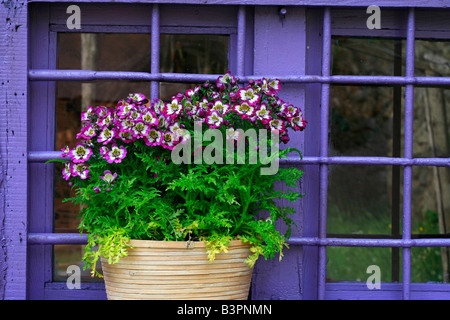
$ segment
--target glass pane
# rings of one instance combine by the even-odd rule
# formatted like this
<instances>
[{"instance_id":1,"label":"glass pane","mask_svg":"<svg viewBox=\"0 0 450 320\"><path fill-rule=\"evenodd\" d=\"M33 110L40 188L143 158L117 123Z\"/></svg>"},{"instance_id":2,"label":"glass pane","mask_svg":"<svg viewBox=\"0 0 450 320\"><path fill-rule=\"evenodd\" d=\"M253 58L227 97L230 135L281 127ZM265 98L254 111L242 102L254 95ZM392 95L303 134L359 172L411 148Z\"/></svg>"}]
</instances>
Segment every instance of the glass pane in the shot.
<instances>
[{"instance_id":1,"label":"glass pane","mask_svg":"<svg viewBox=\"0 0 450 320\"><path fill-rule=\"evenodd\" d=\"M393 123L394 99L393 88L374 86L337 86L333 85L330 90L330 115L329 156L392 156L394 134L393 133ZM402 119L400 119L400 127Z\"/></svg>"},{"instance_id":2,"label":"glass pane","mask_svg":"<svg viewBox=\"0 0 450 320\"><path fill-rule=\"evenodd\" d=\"M362 38L344 37L341 36L332 38L332 75L394 75L394 61L396 56L401 59L401 51L396 51L395 46L396 40L392 39Z\"/></svg>"},{"instance_id":3,"label":"glass pane","mask_svg":"<svg viewBox=\"0 0 450 320\"><path fill-rule=\"evenodd\" d=\"M450 157L450 89L444 88L416 87L414 91L414 106L413 157L433 157L446 158Z\"/></svg>"},{"instance_id":4,"label":"glass pane","mask_svg":"<svg viewBox=\"0 0 450 320\"><path fill-rule=\"evenodd\" d=\"M447 247L416 247L411 249L411 282L449 282L448 265L448 260L443 259L444 255L448 257L449 252Z\"/></svg>"},{"instance_id":5,"label":"glass pane","mask_svg":"<svg viewBox=\"0 0 450 320\"><path fill-rule=\"evenodd\" d=\"M327 232L333 234L343 234L390 235L392 231L392 226L391 213L392 209L391 184L392 168L384 166L362 166L344 165L340 166L332 165L329 169L328 214Z\"/></svg>"},{"instance_id":6,"label":"glass pane","mask_svg":"<svg viewBox=\"0 0 450 320\"><path fill-rule=\"evenodd\" d=\"M160 56L160 71L164 73L183 73L206 74L223 74L228 71L228 55L229 35L169 34L162 34L160 39L161 43ZM165 100L169 99L178 92L184 92L188 89L194 87L195 84L162 82L160 85L160 98Z\"/></svg>"},{"instance_id":7,"label":"glass pane","mask_svg":"<svg viewBox=\"0 0 450 320\"><path fill-rule=\"evenodd\" d=\"M161 44L160 53L160 65L161 72L176 73L220 74L226 72L228 67L228 51L229 35L210 35L188 34L162 34L160 40Z\"/></svg>"},{"instance_id":8,"label":"glass pane","mask_svg":"<svg viewBox=\"0 0 450 320\"><path fill-rule=\"evenodd\" d=\"M328 282L345 281L358 281L366 283L370 276L374 274L374 270L367 268L374 266L378 269L381 282L391 282L391 248L376 248L354 247L327 247L327 256L326 277Z\"/></svg>"},{"instance_id":9,"label":"glass pane","mask_svg":"<svg viewBox=\"0 0 450 320\"><path fill-rule=\"evenodd\" d=\"M150 72L151 34L103 33L58 33L58 69L62 69L106 71L121 71Z\"/></svg>"},{"instance_id":10,"label":"glass pane","mask_svg":"<svg viewBox=\"0 0 450 320\"><path fill-rule=\"evenodd\" d=\"M419 235L432 234L450 234L450 201L448 196L449 192L448 187L448 174L449 168L441 167L418 166L413 168L412 172L413 176L412 181L412 232Z\"/></svg>"},{"instance_id":11,"label":"glass pane","mask_svg":"<svg viewBox=\"0 0 450 320\"><path fill-rule=\"evenodd\" d=\"M446 77L450 77L450 67L449 63L450 59L450 41L434 40L415 40L415 76L425 76Z\"/></svg>"}]
</instances>

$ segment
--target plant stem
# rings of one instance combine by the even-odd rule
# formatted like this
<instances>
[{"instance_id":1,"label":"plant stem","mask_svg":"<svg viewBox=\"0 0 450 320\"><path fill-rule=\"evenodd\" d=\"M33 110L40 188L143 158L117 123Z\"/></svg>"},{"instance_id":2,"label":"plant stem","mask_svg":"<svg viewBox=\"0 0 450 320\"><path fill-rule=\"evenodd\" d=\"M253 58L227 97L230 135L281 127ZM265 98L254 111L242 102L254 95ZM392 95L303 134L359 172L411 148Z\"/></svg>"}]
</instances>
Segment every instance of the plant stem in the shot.
<instances>
[{"instance_id":1,"label":"plant stem","mask_svg":"<svg viewBox=\"0 0 450 320\"><path fill-rule=\"evenodd\" d=\"M250 175L249 182L248 180L247 192L245 193L241 193L241 200L243 204L243 208L240 219L233 230L231 234L236 234L239 230L244 221L244 218L246 218L248 208L250 203L251 191L253 177L255 170L253 170Z\"/></svg>"}]
</instances>

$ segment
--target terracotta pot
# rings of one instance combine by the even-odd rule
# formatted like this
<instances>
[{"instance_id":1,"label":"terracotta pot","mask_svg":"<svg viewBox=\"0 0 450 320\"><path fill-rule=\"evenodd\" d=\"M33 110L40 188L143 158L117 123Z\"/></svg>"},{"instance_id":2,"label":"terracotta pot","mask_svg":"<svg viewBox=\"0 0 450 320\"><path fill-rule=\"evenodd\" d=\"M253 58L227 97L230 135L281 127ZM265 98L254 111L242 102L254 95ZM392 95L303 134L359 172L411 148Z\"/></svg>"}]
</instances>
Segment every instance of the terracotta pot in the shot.
<instances>
[{"instance_id":1,"label":"terracotta pot","mask_svg":"<svg viewBox=\"0 0 450 320\"><path fill-rule=\"evenodd\" d=\"M188 247L186 242L164 241L131 240L130 243L135 249L129 249L128 255L115 264L108 264L107 259L102 259L102 266L108 300L119 299L174 300L203 300L210 299L225 300L238 299L243 300L247 299L253 270L244 263L245 259L250 255L249 246L238 239L231 242L227 253L216 254L215 260L210 263L207 257L206 246L204 242L193 241Z\"/></svg>"}]
</instances>

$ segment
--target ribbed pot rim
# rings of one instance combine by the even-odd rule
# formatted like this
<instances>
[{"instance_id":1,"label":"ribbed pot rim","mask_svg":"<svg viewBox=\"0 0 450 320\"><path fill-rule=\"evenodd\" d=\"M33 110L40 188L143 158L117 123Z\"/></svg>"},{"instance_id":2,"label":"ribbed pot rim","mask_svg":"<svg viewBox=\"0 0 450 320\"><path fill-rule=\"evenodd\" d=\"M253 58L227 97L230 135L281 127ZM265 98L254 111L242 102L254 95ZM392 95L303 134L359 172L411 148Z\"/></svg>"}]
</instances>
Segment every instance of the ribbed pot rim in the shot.
<instances>
[{"instance_id":1,"label":"ribbed pot rim","mask_svg":"<svg viewBox=\"0 0 450 320\"><path fill-rule=\"evenodd\" d=\"M135 248L172 248L176 249L189 248L207 248L206 242L202 241L174 241L152 240L144 240L132 239L131 239L128 244ZM245 243L241 240L231 240L228 247L232 247L241 246L246 247L246 246L250 247L250 245Z\"/></svg>"}]
</instances>

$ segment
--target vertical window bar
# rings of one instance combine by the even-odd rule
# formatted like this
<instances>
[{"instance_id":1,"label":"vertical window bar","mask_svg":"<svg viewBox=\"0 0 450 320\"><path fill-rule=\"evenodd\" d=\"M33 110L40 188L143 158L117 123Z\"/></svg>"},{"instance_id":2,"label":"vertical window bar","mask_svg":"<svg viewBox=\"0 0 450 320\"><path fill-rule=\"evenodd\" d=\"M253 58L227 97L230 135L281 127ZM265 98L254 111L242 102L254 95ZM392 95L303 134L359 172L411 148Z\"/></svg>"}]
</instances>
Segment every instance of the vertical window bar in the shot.
<instances>
[{"instance_id":1,"label":"vertical window bar","mask_svg":"<svg viewBox=\"0 0 450 320\"><path fill-rule=\"evenodd\" d=\"M329 101L330 83L323 83L321 89L321 115L320 124L321 128L320 141L320 157L328 157L328 135L329 127L328 123L329 119ZM320 193L319 197L320 201L319 214L319 238L322 239L326 238L327 234L327 202L328 180L328 164L320 164L319 170L320 174ZM322 72L323 77L329 77L331 73L330 71L331 41L331 17L330 8L328 7L324 9L323 26ZM322 244L319 248L318 300L323 300L325 297L326 275L326 246Z\"/></svg>"},{"instance_id":2,"label":"vertical window bar","mask_svg":"<svg viewBox=\"0 0 450 320\"><path fill-rule=\"evenodd\" d=\"M401 158L401 124L402 86L396 84L393 88L393 137L392 156L395 158ZM400 180L401 170L400 166L392 166L392 201L391 220L392 230L391 234L394 239L400 239ZM402 76L402 39L394 40L394 76ZM392 257L391 282L399 282L400 259L399 248L397 247L392 247Z\"/></svg>"},{"instance_id":3,"label":"vertical window bar","mask_svg":"<svg viewBox=\"0 0 450 320\"><path fill-rule=\"evenodd\" d=\"M239 77L244 75L245 50L245 46L246 38L245 40L246 22L246 6L239 6L238 14L237 35L237 76Z\"/></svg>"},{"instance_id":4,"label":"vertical window bar","mask_svg":"<svg viewBox=\"0 0 450 320\"><path fill-rule=\"evenodd\" d=\"M404 157L408 159L412 159L413 153L413 121L414 85L408 84L405 88L405 124ZM403 240L411 240L411 195L412 173L412 166L407 164L404 168L403 212ZM408 14L406 44L406 77L414 77L414 73L415 37L415 13L414 8L410 8ZM411 248L406 246L403 250L403 299L408 300L410 296L411 266Z\"/></svg>"},{"instance_id":5,"label":"vertical window bar","mask_svg":"<svg viewBox=\"0 0 450 320\"><path fill-rule=\"evenodd\" d=\"M160 58L159 60L160 54L160 12L158 4L153 4L152 12L151 31L151 73L156 74L160 72ZM151 97L152 101L159 98L159 81L153 80L151 82Z\"/></svg>"}]
</instances>

